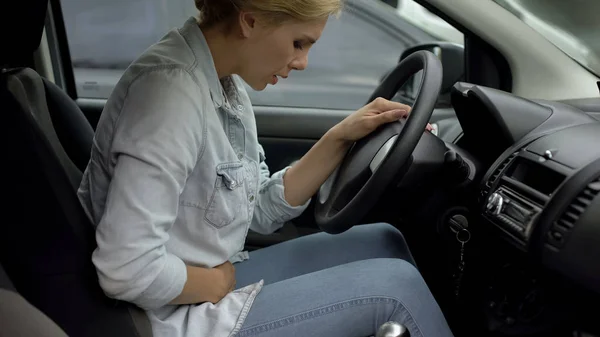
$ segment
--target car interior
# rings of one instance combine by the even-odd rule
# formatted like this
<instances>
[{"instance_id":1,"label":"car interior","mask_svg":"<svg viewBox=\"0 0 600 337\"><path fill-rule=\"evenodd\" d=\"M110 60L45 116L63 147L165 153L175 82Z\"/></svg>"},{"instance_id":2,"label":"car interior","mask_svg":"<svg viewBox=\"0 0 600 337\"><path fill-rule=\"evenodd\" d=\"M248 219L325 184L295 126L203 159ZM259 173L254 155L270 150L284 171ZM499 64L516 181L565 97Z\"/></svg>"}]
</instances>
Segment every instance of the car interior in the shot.
<instances>
[{"instance_id":1,"label":"car interior","mask_svg":"<svg viewBox=\"0 0 600 337\"><path fill-rule=\"evenodd\" d=\"M466 1L423 0L418 3L459 29L465 36L464 48L440 40L411 46L397 55L400 62L386 73L368 100L382 97L411 103L414 109L407 120L385 126L354 145L336 171L313 198L310 206L301 216L270 236L249 233L245 247L250 251L320 231L335 235L355 225L386 221L397 227L404 235L420 271L442 309L455 336L600 336L600 265L595 259L600 257L600 79L514 19L501 32L485 14L494 1L480 1L479 9ZM91 258L95 245L94 230L75 194L89 158L95 125L103 109L103 100L78 98L60 0L6 1L0 5L1 68L0 87L3 201L2 233L0 237L0 336L153 336L145 313L134 305L108 298L101 290ZM259 137L272 172L283 168L301 157L331 127L348 115L344 110L296 109L259 106L255 108ZM427 123L435 124L435 132L423 132ZM522 28L517 38L509 26ZM535 43L540 53L524 48Z\"/></svg>"}]
</instances>

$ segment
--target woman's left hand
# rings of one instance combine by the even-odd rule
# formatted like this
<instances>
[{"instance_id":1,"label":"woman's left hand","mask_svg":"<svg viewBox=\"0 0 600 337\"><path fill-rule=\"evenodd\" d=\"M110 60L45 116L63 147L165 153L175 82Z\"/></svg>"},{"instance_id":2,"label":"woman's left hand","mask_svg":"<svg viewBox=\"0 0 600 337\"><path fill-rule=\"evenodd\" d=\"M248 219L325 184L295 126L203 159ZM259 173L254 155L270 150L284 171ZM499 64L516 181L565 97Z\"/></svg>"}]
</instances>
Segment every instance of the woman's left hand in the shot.
<instances>
[{"instance_id":1,"label":"woman's left hand","mask_svg":"<svg viewBox=\"0 0 600 337\"><path fill-rule=\"evenodd\" d=\"M302 205L308 201L331 174L336 167L340 164L352 143L364 137L377 129L381 125L396 121L409 115L411 108L406 105L381 98L378 98L349 116L329 130L304 156L284 174L284 191L286 201L293 206Z\"/></svg>"},{"instance_id":2,"label":"woman's left hand","mask_svg":"<svg viewBox=\"0 0 600 337\"><path fill-rule=\"evenodd\" d=\"M354 142L366 136L383 124L393 122L408 116L411 110L410 106L401 103L390 101L380 97L355 112L333 127L331 131L335 134L337 138L346 142Z\"/></svg>"}]
</instances>

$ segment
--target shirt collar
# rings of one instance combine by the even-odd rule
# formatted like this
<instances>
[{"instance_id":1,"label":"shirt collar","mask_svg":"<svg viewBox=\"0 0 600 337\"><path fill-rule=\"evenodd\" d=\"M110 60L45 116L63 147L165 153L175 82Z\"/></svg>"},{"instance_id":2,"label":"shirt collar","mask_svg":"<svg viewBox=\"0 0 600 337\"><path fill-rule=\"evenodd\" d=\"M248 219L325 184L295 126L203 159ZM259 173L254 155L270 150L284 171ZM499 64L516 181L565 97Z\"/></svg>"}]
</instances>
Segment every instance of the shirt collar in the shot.
<instances>
[{"instance_id":1,"label":"shirt collar","mask_svg":"<svg viewBox=\"0 0 600 337\"><path fill-rule=\"evenodd\" d=\"M180 31L181 35L185 38L191 49L194 54L197 63L197 67L202 71L208 82L212 100L216 107L221 107L224 103L224 92L223 87L217 73L212 55L205 37L201 30L195 17L190 17L186 22Z\"/></svg>"}]
</instances>

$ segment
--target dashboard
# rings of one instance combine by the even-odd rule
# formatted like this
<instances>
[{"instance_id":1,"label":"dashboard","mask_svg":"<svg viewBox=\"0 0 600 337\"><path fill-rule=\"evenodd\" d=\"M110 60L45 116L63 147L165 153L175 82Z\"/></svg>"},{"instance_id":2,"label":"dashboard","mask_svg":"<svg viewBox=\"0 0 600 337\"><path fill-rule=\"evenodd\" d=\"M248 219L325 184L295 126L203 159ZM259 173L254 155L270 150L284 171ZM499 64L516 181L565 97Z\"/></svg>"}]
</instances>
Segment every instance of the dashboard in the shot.
<instances>
[{"instance_id":1,"label":"dashboard","mask_svg":"<svg viewBox=\"0 0 600 337\"><path fill-rule=\"evenodd\" d=\"M464 132L460 146L482 162L486 170L478 189L479 213L484 224L492 227L501 236L518 249L526 252L545 266L556 271L589 289L600 293L600 237L600 123L577 108L557 102L526 100L498 90L465 83L457 83L452 90L452 103Z\"/></svg>"}]
</instances>

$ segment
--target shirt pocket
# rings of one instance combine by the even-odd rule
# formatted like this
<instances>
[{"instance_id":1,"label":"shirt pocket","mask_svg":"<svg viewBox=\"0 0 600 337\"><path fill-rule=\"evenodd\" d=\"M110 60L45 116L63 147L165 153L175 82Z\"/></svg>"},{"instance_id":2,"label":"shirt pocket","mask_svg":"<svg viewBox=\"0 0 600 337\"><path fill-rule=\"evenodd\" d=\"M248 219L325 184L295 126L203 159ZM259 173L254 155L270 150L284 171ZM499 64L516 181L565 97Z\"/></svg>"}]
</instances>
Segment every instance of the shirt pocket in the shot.
<instances>
[{"instance_id":1,"label":"shirt pocket","mask_svg":"<svg viewBox=\"0 0 600 337\"><path fill-rule=\"evenodd\" d=\"M229 163L219 164L216 169L217 176L212 194L206 209L205 218L208 223L219 229L227 226L233 223L234 221L247 220L248 207L246 197L245 171L242 162Z\"/></svg>"}]
</instances>

